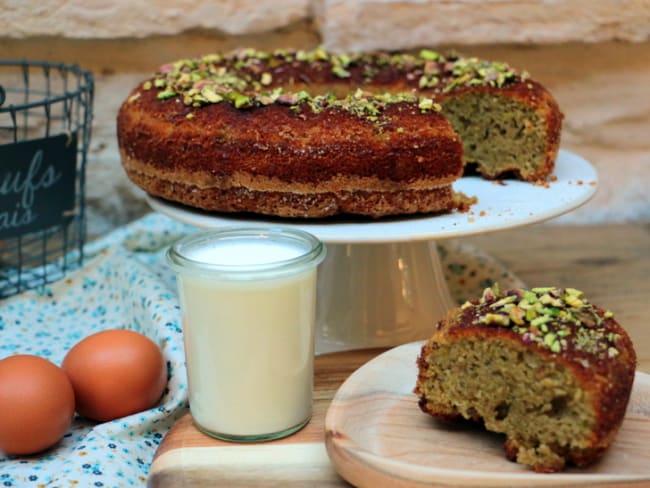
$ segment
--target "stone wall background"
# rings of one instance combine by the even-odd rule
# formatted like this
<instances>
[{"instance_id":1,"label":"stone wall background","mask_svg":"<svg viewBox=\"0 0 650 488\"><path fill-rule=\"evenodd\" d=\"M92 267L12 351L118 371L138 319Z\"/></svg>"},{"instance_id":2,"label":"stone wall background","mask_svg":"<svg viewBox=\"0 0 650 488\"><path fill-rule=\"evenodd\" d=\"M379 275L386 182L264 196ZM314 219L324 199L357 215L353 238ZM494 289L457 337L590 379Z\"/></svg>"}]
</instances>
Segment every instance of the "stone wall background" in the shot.
<instances>
[{"instance_id":1,"label":"stone wall background","mask_svg":"<svg viewBox=\"0 0 650 488\"><path fill-rule=\"evenodd\" d=\"M262 0L142 0L135 2L124 0L0 0L0 59L27 58L76 63L94 72L96 84L95 116L87 179L87 199L90 237L99 235L148 211L141 192L127 181L120 166L115 136L115 117L118 107L133 86L161 64L174 59L245 46L269 49L280 47L310 48L320 45L336 50L419 48L424 46L442 49L453 48L465 54L501 60L530 73L549 87L565 113L562 146L587 158L597 167L601 181L597 195L581 208L550 222L554 224L650 220L650 0L289 0L284 1Z\"/></svg>"}]
</instances>

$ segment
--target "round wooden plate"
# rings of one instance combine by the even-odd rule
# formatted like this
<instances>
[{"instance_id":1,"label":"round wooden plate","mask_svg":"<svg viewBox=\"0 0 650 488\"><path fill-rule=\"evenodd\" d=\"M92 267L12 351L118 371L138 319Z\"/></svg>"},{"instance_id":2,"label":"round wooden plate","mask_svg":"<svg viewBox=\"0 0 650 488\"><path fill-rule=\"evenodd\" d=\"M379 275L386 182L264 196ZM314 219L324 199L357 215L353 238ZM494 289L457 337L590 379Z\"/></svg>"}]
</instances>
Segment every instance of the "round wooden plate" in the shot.
<instances>
[{"instance_id":1,"label":"round wooden plate","mask_svg":"<svg viewBox=\"0 0 650 488\"><path fill-rule=\"evenodd\" d=\"M466 424L444 424L421 412L417 404L417 398L412 392L417 375L416 360L423 342L416 342L394 348L373 359L354 372L338 390L328 410L325 421L326 445L329 457L340 475L355 486L382 487L422 487L463 486L467 487L618 486L633 487L650 486L650 375L638 372L626 416L615 442L600 461L585 469L572 468L560 473L546 474L534 473L524 466L508 461L503 452L503 437Z\"/></svg>"}]
</instances>

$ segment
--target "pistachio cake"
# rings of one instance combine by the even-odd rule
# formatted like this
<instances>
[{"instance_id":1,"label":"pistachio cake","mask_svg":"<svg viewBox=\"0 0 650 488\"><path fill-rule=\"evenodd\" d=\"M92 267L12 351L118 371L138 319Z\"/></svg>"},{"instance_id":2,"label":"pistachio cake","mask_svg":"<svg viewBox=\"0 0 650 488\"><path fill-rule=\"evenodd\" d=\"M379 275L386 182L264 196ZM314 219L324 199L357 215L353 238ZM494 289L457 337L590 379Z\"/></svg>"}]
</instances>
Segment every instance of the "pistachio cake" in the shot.
<instances>
[{"instance_id":1,"label":"pistachio cake","mask_svg":"<svg viewBox=\"0 0 650 488\"><path fill-rule=\"evenodd\" d=\"M227 212L250 212L287 217L322 217L341 213L377 216L448 211L468 202L452 192L452 183L460 177L468 163L489 179L511 174L529 182L546 178L553 169L559 143L562 115L555 100L541 84L505 64L424 50L417 54L386 52L334 54L318 48L312 51L240 49L232 52L182 60L162 66L157 73L134 88L118 111L117 134L123 167L131 180L151 194L202 209Z\"/></svg>"},{"instance_id":2,"label":"pistachio cake","mask_svg":"<svg viewBox=\"0 0 650 488\"><path fill-rule=\"evenodd\" d=\"M611 313L591 304L579 290L556 288L511 289L501 294L496 287L485 289L481 298L467 303L449 312L448 316L437 324L433 335L425 344L417 361L419 370L415 391L419 398L419 406L424 412L443 420L463 418L482 422L487 430L505 434L505 449L507 458L532 467L537 472L560 471L566 464L585 466L599 458L612 442L623 420L632 387L636 365L636 356L630 338Z\"/></svg>"}]
</instances>

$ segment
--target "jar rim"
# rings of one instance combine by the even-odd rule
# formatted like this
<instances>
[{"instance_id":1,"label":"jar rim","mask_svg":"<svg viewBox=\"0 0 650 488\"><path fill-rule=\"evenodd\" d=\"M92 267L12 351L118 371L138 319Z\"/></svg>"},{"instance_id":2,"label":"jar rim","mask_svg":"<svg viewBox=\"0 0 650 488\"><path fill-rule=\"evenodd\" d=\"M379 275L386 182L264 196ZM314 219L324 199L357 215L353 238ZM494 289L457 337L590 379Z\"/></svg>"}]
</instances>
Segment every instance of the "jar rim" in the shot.
<instances>
[{"instance_id":1,"label":"jar rim","mask_svg":"<svg viewBox=\"0 0 650 488\"><path fill-rule=\"evenodd\" d=\"M277 226L251 226L249 227L225 227L220 229L199 231L185 236L179 239L170 246L166 255L167 261L171 268L178 272L202 275L208 277L217 277L231 279L253 279L277 277L293 274L316 266L322 262L326 254L326 247L317 237L305 231ZM266 262L250 264L225 264L210 262L193 258L187 255L189 250L200 248L216 241L234 241L239 239L249 242L253 240L291 244L305 251L293 257Z\"/></svg>"}]
</instances>

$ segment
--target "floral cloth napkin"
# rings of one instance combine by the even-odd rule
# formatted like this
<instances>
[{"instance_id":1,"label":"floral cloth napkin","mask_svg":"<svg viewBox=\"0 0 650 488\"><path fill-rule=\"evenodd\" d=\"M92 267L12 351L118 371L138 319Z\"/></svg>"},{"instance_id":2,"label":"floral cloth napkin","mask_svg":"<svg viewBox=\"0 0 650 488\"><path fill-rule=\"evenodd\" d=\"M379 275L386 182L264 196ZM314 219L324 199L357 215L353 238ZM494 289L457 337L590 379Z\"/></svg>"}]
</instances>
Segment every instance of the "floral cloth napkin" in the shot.
<instances>
[{"instance_id":1,"label":"floral cloth napkin","mask_svg":"<svg viewBox=\"0 0 650 488\"><path fill-rule=\"evenodd\" d=\"M153 409L105 423L98 423L75 417L72 427L59 444L42 454L20 457L0 455L0 487L145 487L150 465L157 447L174 422L188 410L188 400L180 313L174 274L167 266L164 255L170 244L178 238L197 229L177 222L157 213L152 213L85 246L85 265L60 281L37 291L28 291L0 302L0 359L18 353L40 355L60 365L67 351L81 339L97 331L113 328L127 328L143 333L159 344L167 361L170 377L167 388L158 406ZM461 303L495 281L506 287L521 286L519 280L490 257L459 241L442 241L438 246L446 280L453 298Z\"/></svg>"}]
</instances>

